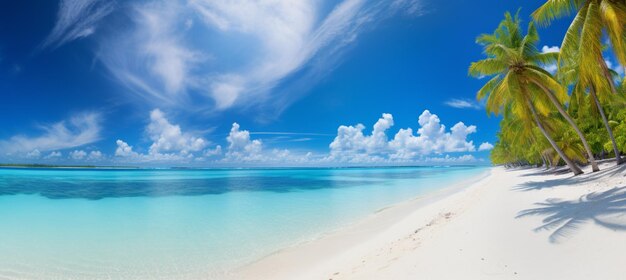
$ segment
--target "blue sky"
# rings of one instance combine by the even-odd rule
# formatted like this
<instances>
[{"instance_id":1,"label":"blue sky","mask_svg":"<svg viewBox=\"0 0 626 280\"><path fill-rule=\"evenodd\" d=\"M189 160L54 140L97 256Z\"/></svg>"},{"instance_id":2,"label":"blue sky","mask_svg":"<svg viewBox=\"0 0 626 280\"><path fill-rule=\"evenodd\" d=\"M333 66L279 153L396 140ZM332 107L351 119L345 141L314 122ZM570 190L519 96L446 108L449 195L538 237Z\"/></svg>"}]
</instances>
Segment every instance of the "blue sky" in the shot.
<instances>
[{"instance_id":1,"label":"blue sky","mask_svg":"<svg viewBox=\"0 0 626 280\"><path fill-rule=\"evenodd\" d=\"M459 1L449 2L422 0L371 1L359 0L329 1L298 0L254 1L223 1L187 0L181 1L35 0L3 2L0 15L0 162L166 166L289 166L444 164L487 164L489 149L494 142L499 119L488 116L473 97L484 81L467 77L469 63L482 57L481 48L473 42L479 34L492 32L505 12L520 9L523 20L543 1ZM565 19L539 30L542 39L539 46L558 46L569 21Z\"/></svg>"}]
</instances>

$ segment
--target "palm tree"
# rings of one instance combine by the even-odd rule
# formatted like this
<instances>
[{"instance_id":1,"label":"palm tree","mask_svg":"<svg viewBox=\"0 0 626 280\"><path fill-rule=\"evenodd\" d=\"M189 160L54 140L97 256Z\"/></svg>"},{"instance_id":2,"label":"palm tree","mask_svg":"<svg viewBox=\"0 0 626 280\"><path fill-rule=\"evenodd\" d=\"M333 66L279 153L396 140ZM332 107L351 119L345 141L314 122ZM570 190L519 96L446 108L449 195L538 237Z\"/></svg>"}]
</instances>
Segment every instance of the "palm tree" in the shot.
<instances>
[{"instance_id":1,"label":"palm tree","mask_svg":"<svg viewBox=\"0 0 626 280\"><path fill-rule=\"evenodd\" d=\"M477 38L477 43L482 44L487 58L472 63L469 69L469 74L476 77L493 76L479 91L477 95L478 100L487 98L487 111L497 115L504 110L508 110L526 123L535 123L553 148L566 163L575 175L582 174L582 170L565 154L545 128L543 117L548 115L551 110L547 104L551 103L558 108L560 113L569 117L562 107L561 102L567 98L564 88L546 71L539 66L557 60L555 54L544 54L537 51L535 44L539 39L534 25L530 22L526 36L522 36L520 30L520 21L517 14L513 17L507 12L503 20L493 34L483 34ZM582 142L586 143L583 137L577 130ZM592 155L590 161L594 160Z\"/></svg>"},{"instance_id":2,"label":"palm tree","mask_svg":"<svg viewBox=\"0 0 626 280\"><path fill-rule=\"evenodd\" d=\"M569 64L574 64L579 77L581 87L588 90L597 109L612 142L617 164L621 164L623 162L611 128L601 103L601 101L610 99L610 93L617 93L613 77L604 59L602 41L605 31L608 37L617 59L622 65L626 65L626 1L602 0L549 0L532 14L535 21L546 25L556 18L568 15L573 11L578 11L568 29L561 46L558 67Z\"/></svg>"},{"instance_id":3,"label":"palm tree","mask_svg":"<svg viewBox=\"0 0 626 280\"><path fill-rule=\"evenodd\" d=\"M504 112L505 116L500 123L500 130L497 136L498 138L494 151L498 150L498 154L492 155L492 159L501 163L504 161L509 162L525 162L532 165L541 163L547 168L552 163L551 158L546 158L547 151L551 151L550 145L540 133L537 128L522 120L516 117L510 112Z\"/></svg>"},{"instance_id":4,"label":"palm tree","mask_svg":"<svg viewBox=\"0 0 626 280\"><path fill-rule=\"evenodd\" d=\"M558 73L559 78L563 83L572 87L570 99L570 109L577 108L579 122L583 121L583 115L591 115L596 118L599 117L607 132L612 146L613 151L616 156L617 165L623 163L614 134L604 108L600 103L609 104L623 104L624 102L617 93L613 94L598 94L596 87L592 82L589 86L585 84L586 79L581 79L579 69L579 63L577 60L568 58L568 59L563 58L562 61L568 61L561 64ZM611 76L617 76L616 72L610 69ZM591 106L585 106L587 102ZM606 93L609 91L600 91ZM607 81L601 84L606 84Z\"/></svg>"}]
</instances>

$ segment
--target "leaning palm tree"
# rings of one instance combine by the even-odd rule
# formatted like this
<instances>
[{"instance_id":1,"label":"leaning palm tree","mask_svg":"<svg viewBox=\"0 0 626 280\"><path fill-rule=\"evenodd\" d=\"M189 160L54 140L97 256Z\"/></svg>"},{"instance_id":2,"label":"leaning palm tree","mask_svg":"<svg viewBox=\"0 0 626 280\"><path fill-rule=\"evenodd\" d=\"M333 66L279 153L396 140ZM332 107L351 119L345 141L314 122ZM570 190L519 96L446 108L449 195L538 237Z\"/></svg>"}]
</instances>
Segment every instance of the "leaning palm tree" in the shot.
<instances>
[{"instance_id":1,"label":"leaning palm tree","mask_svg":"<svg viewBox=\"0 0 626 280\"><path fill-rule=\"evenodd\" d=\"M599 92L594 82L588 83L589 79L582 79L579 70L579 61L571 58L563 58L562 61L568 61L561 63L558 73L559 79L565 84L571 86L570 105L575 104L575 107L583 107L588 100L591 105L585 107L586 110L577 109L580 122L582 115L590 115L594 117L599 117L608 133L616 159L618 165L623 163L618 146L604 108L603 104L623 104L624 102L617 93L613 94L608 94L608 80L600 81L601 88L606 89ZM612 76L617 76L614 70L609 70ZM588 94L589 99L584 97Z\"/></svg>"},{"instance_id":2,"label":"leaning palm tree","mask_svg":"<svg viewBox=\"0 0 626 280\"><path fill-rule=\"evenodd\" d=\"M626 1L604 0L549 0L532 14L533 18L541 24L548 24L556 18L568 15L573 11L577 11L576 15L569 27L561 45L558 66L573 64L579 79L579 86L588 90L605 126L611 140L618 165L623 162L611 128L601 103L608 102L611 97L609 93L617 93L613 76L604 59L602 42L605 32L617 59L622 65L626 65Z\"/></svg>"},{"instance_id":3,"label":"leaning palm tree","mask_svg":"<svg viewBox=\"0 0 626 280\"><path fill-rule=\"evenodd\" d=\"M509 150L506 152L516 158L522 159L526 161L530 164L537 164L540 160L545 166L547 163L543 153L550 145L544 138L542 135L537 135L537 128L530 122L524 122L509 111L504 112L504 117L500 123L500 128L499 139L500 143L506 143Z\"/></svg>"},{"instance_id":4,"label":"leaning palm tree","mask_svg":"<svg viewBox=\"0 0 626 280\"><path fill-rule=\"evenodd\" d=\"M555 61L557 57L552 53L544 54L537 51L535 44L539 38L532 21L529 25L527 35L523 37L520 30L520 21L517 14L513 17L507 12L503 20L493 34L485 34L478 37L476 42L482 45L487 58L470 64L469 74L476 77L493 76L479 91L477 95L478 99L487 99L487 110L491 113L498 114L508 108L517 117L528 123L535 123L553 148L566 163L575 175L583 173L581 169L565 154L545 128L543 117L548 115L551 110L549 104L553 105L574 128L585 146L589 155L589 160L597 170L596 164L584 137L576 125L562 107L562 103L567 97L565 90L552 76L552 75L539 66Z\"/></svg>"}]
</instances>

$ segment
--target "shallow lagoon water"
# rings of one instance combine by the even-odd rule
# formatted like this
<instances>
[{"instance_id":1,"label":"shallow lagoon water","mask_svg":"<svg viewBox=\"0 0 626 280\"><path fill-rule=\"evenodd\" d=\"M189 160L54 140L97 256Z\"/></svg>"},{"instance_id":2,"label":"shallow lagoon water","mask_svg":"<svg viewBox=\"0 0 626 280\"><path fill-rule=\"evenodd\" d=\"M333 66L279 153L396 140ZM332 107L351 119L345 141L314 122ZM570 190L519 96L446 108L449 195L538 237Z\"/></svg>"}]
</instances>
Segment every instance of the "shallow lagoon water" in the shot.
<instances>
[{"instance_id":1,"label":"shallow lagoon water","mask_svg":"<svg viewBox=\"0 0 626 280\"><path fill-rule=\"evenodd\" d=\"M234 268L253 261L282 248L315 238L365 217L380 209L447 186L486 171L486 167L403 167L398 168L289 169L209 170L103 170L81 169L0 169L0 278L65 279L138 279L218 278Z\"/></svg>"}]
</instances>

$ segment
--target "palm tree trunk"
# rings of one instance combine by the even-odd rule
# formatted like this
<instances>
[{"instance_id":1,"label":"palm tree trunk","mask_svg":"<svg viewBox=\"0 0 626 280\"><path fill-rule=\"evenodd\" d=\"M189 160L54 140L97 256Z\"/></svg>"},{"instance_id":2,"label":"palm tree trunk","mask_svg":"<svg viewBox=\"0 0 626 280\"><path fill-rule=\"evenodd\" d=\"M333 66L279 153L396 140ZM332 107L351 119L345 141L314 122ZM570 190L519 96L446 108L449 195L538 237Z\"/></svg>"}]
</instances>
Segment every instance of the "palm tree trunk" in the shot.
<instances>
[{"instance_id":1,"label":"palm tree trunk","mask_svg":"<svg viewBox=\"0 0 626 280\"><path fill-rule=\"evenodd\" d=\"M559 112L574 129L580 138L587 153L589 161L592 166L592 171L595 172L599 171L599 168L593 154L591 149L583 133L562 106L551 91L545 87L540 83L533 79L532 82L536 85L541 88L555 106Z\"/></svg>"},{"instance_id":2,"label":"palm tree trunk","mask_svg":"<svg viewBox=\"0 0 626 280\"><path fill-rule=\"evenodd\" d=\"M527 99L527 104L531 110L534 119L538 127L542 133L546 138L552 146L553 148L566 163L575 176L578 175L583 174L583 171L566 155L547 132L544 127L540 120L535 108L531 101Z\"/></svg>"},{"instance_id":3,"label":"palm tree trunk","mask_svg":"<svg viewBox=\"0 0 626 280\"><path fill-rule=\"evenodd\" d=\"M543 154L540 153L540 155L543 165L541 165L547 169L548 167L546 166L548 166L545 158Z\"/></svg>"},{"instance_id":4,"label":"palm tree trunk","mask_svg":"<svg viewBox=\"0 0 626 280\"><path fill-rule=\"evenodd\" d=\"M595 87L594 89L593 85L590 89L590 93L599 111L602 118L602 120L608 132L609 136L611 140L615 155L617 165L619 165L623 162L618 148L611 128L609 124L604 111L600 103L595 91Z\"/></svg>"},{"instance_id":5,"label":"palm tree trunk","mask_svg":"<svg viewBox=\"0 0 626 280\"><path fill-rule=\"evenodd\" d=\"M549 166L550 167L546 169L548 169L552 167L553 166L552 159L551 161L550 156L547 155L545 156Z\"/></svg>"}]
</instances>

